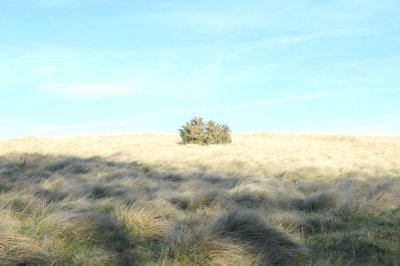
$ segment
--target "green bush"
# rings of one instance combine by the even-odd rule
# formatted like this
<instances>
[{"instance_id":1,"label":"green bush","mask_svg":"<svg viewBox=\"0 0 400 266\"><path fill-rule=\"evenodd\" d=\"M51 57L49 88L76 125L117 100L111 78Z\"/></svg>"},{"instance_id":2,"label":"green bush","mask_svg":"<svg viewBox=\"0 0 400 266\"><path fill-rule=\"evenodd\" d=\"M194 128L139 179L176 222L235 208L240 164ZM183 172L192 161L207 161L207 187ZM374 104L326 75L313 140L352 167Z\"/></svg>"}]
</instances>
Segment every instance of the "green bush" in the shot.
<instances>
[{"instance_id":1,"label":"green bush","mask_svg":"<svg viewBox=\"0 0 400 266\"><path fill-rule=\"evenodd\" d=\"M190 143L199 144L214 144L231 143L230 129L228 125L223 124L219 124L211 120L205 123L202 118L198 117L194 118L180 129L179 128L180 135L184 144Z\"/></svg>"}]
</instances>

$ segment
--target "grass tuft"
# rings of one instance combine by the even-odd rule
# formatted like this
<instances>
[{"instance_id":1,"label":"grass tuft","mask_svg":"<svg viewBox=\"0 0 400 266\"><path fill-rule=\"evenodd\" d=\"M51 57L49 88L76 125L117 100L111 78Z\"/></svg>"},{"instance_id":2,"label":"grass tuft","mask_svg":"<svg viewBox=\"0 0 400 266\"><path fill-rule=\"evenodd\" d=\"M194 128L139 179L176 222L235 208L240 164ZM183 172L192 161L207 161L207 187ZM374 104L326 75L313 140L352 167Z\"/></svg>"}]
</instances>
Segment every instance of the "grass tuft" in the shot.
<instances>
[{"instance_id":1,"label":"grass tuft","mask_svg":"<svg viewBox=\"0 0 400 266\"><path fill-rule=\"evenodd\" d=\"M0 264L3 265L52 265L56 262L52 256L48 253L33 240L28 238L17 235L11 234L0 234Z\"/></svg>"},{"instance_id":2,"label":"grass tuft","mask_svg":"<svg viewBox=\"0 0 400 266\"><path fill-rule=\"evenodd\" d=\"M217 232L222 235L240 243L245 243L251 247L253 253L259 255L266 264L277 265L296 265L306 253L304 248L293 240L289 238L289 236L271 227L267 226L261 216L259 216L255 211L243 211L235 210L219 218L216 223L214 229Z\"/></svg>"}]
</instances>

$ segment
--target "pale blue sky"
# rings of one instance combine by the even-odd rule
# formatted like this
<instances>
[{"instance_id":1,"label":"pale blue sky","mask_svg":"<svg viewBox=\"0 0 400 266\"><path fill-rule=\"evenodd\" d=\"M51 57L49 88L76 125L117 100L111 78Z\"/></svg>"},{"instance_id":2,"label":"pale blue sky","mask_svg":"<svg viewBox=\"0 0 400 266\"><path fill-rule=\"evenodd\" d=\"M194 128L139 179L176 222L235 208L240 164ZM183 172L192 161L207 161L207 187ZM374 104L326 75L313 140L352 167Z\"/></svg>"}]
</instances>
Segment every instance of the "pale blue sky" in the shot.
<instances>
[{"instance_id":1,"label":"pale blue sky","mask_svg":"<svg viewBox=\"0 0 400 266\"><path fill-rule=\"evenodd\" d=\"M207 1L159 0L133 1L112 0L0 0L0 101L1 137L93 135L100 134L130 134L147 132L164 133L177 133L177 128L196 115L229 124L234 132L271 132L372 135L400 135L400 0L274 1L234 1L212 0Z\"/></svg>"}]
</instances>

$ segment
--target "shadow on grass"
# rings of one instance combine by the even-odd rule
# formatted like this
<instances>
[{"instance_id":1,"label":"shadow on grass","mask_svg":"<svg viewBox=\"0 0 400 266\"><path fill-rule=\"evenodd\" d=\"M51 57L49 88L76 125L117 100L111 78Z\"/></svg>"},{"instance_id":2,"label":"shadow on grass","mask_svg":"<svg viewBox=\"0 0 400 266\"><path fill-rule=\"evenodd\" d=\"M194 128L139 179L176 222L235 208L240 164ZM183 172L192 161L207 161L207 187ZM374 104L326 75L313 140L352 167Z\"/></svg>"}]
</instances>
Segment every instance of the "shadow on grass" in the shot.
<instances>
[{"instance_id":1,"label":"shadow on grass","mask_svg":"<svg viewBox=\"0 0 400 266\"><path fill-rule=\"evenodd\" d=\"M81 158L38 154L10 154L0 157L0 208L33 217L18 233L41 241L49 237L61 239L64 248L71 252L54 255L66 263L80 263L76 253L82 252L94 257L94 247L110 255L109 264L125 265L142 264L147 261L156 261L163 256L163 238L147 240L141 230L149 230L147 222L168 218L165 227L170 223L175 223L171 232L177 236L182 233L188 243L196 244L196 228L189 228L185 234L176 229L177 221L182 217L193 215L201 216L204 209L210 212L219 211L206 225L212 234L226 241L233 241L251 249L261 257L261 264L284 265L295 265L304 252L292 239L273 227L265 226L270 222L280 228L290 228L302 233L314 259L322 253L327 260L332 256L342 256L345 260L359 262L358 253L366 258L370 256L378 262L388 254L394 262L397 257L391 251L398 243L392 236L399 226L395 218L399 217L397 204L400 191L397 183L390 178L373 179L369 182L353 177L354 173L345 174L339 179L331 181L308 180L307 175L315 176L321 174L319 169L305 168L279 175L269 180L261 181L242 180L238 177L227 177L201 172L183 174L163 166L141 164L137 161L119 162L100 157ZM151 217L132 217L145 225L134 229L135 235L129 235L124 227L114 217L116 205L133 206L138 202L157 203L166 202L156 208L166 214L155 214ZM365 230L360 237L346 238L343 232L347 230L357 231L361 229ZM271 217L276 210L290 213L281 217ZM200 231L199 236L204 243L198 250L210 245ZM173 239L172 243L183 242L182 238ZM172 255L182 253L169 251ZM159 234L165 234L162 227ZM321 262L312 259L313 264ZM375 236L368 236L376 231ZM170 208L174 214L168 213Z\"/></svg>"},{"instance_id":2,"label":"shadow on grass","mask_svg":"<svg viewBox=\"0 0 400 266\"><path fill-rule=\"evenodd\" d=\"M112 264L126 265L139 264L148 258L147 251L142 254L137 250L147 248L158 249L149 252L159 252L160 248L151 243L144 243L143 239L133 237L128 235L121 226L107 210L107 206L100 208L95 204L103 201L106 206L111 200L114 205L110 204L112 210L116 205L131 206L137 202L166 201L179 210L185 210L192 204L191 193L182 193L186 191L200 192L215 189L225 190L233 187L239 180L235 178L225 178L201 173L190 175L184 175L177 173L155 171L154 166L144 165L134 161L127 163L118 162L99 157L81 158L72 156L68 157L37 154L10 154L0 157L0 206L4 210L8 210L31 218L18 233L42 241L47 238L60 239L64 248L70 251L57 253L63 263L72 263L79 262L79 252L91 254L93 248L98 249L110 254ZM21 262L29 262L29 257Z\"/></svg>"},{"instance_id":3,"label":"shadow on grass","mask_svg":"<svg viewBox=\"0 0 400 266\"><path fill-rule=\"evenodd\" d=\"M195 173L187 175L176 173L155 171L152 166L144 165L134 161L127 163L117 162L98 157L84 158L55 156L36 154L12 154L0 158L0 189L3 193L16 188L30 188L34 190L36 195L50 202L73 196L99 199L109 197L117 197L127 202L132 202L139 199L151 200L155 197L167 197L178 193L172 192L192 187L203 188L226 189L231 188L238 183L238 178L224 178L212 175L205 175L201 173ZM172 201L177 200L173 197Z\"/></svg>"}]
</instances>

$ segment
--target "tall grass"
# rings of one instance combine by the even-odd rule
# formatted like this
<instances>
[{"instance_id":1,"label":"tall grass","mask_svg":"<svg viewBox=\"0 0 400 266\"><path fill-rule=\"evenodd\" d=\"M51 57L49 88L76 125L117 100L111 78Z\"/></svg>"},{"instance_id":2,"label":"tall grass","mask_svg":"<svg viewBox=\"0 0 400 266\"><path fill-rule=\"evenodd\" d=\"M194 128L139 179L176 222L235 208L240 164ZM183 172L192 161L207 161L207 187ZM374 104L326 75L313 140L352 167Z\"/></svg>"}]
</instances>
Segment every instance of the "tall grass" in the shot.
<instances>
[{"instance_id":1,"label":"tall grass","mask_svg":"<svg viewBox=\"0 0 400 266\"><path fill-rule=\"evenodd\" d=\"M246 135L233 137L232 146L214 146L180 145L177 136L138 136L54 139L34 138L0 141L0 265L400 265L400 138L378 138L310 136Z\"/></svg>"}]
</instances>

